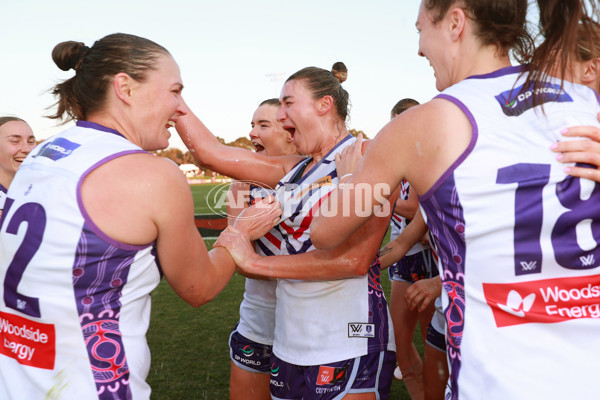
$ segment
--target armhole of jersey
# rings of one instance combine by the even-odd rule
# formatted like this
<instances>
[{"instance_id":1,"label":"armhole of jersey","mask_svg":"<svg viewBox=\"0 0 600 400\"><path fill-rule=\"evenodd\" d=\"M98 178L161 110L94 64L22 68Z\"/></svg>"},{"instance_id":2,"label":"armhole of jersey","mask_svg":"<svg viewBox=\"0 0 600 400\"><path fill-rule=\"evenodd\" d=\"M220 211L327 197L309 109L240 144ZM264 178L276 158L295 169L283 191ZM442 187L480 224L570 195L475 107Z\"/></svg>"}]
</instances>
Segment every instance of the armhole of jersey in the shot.
<instances>
[{"instance_id":1,"label":"armhole of jersey","mask_svg":"<svg viewBox=\"0 0 600 400\"><path fill-rule=\"evenodd\" d=\"M154 242L143 245L133 245L121 242L112 238L106 234L93 222L82 201L81 188L83 182L89 173L107 162L126 155L142 153L148 153L143 150L129 150L113 154L99 161L86 170L82 175L77 185L77 200L80 211L84 219L85 223L96 235L107 243L121 249L128 250L141 250L154 245Z\"/></svg>"},{"instance_id":2,"label":"armhole of jersey","mask_svg":"<svg viewBox=\"0 0 600 400\"><path fill-rule=\"evenodd\" d=\"M450 166L435 183L426 193L419 197L419 202L428 200L455 170L467 157L473 150L476 144L478 136L478 127L473 115L464 103L455 97L445 94L441 94L435 97L436 98L443 99L451 102L454 104L463 112L470 122L472 127L472 136L469 144L465 150Z\"/></svg>"}]
</instances>

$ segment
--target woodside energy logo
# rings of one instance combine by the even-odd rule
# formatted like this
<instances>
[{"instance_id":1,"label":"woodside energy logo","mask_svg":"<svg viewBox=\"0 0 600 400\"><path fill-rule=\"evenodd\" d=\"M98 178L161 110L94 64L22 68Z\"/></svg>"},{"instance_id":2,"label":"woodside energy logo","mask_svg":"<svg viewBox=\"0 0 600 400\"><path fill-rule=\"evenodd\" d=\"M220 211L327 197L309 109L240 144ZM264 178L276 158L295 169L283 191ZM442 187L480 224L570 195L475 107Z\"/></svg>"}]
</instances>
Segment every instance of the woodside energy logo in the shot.
<instances>
[{"instance_id":1,"label":"woodside energy logo","mask_svg":"<svg viewBox=\"0 0 600 400\"><path fill-rule=\"evenodd\" d=\"M592 275L568 278L559 278L516 283L495 284L487 283L483 284L485 298L493 313L497 327L501 327L531 323L554 323L583 318L600 319L600 275Z\"/></svg>"}]
</instances>

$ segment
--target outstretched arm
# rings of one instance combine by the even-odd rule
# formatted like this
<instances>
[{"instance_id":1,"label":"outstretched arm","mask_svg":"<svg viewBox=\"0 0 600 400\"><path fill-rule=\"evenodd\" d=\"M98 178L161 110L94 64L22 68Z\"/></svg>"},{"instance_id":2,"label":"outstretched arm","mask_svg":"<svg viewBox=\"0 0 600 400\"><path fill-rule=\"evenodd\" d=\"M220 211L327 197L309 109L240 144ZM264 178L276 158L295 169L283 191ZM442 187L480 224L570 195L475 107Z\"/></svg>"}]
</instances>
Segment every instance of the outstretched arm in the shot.
<instances>
[{"instance_id":1,"label":"outstretched arm","mask_svg":"<svg viewBox=\"0 0 600 400\"><path fill-rule=\"evenodd\" d=\"M186 113L177 119L176 128L181 138L197 161L202 165L210 169L239 180L247 180L262 183L273 188L284 175L303 158L295 155L271 157L240 148L228 146L220 142L193 112L185 105Z\"/></svg>"},{"instance_id":2,"label":"outstretched arm","mask_svg":"<svg viewBox=\"0 0 600 400\"><path fill-rule=\"evenodd\" d=\"M224 246L230 251L241 272L245 275L253 278L257 277L312 280L327 280L361 276L367 273L380 245L389 223L389 217L373 217L346 241L333 249L310 251L302 254L273 256L264 257L256 254L247 236L230 229L221 235L215 246Z\"/></svg>"},{"instance_id":3,"label":"outstretched arm","mask_svg":"<svg viewBox=\"0 0 600 400\"><path fill-rule=\"evenodd\" d=\"M339 185L322 207L329 210L333 207L346 212L332 215L321 214L313 219L311 227L311 239L317 248L330 248L339 244L389 201L389 195L400 183L402 179L408 180L417 194L423 194L432 187L435 183L467 148L470 142L472 134L471 123L459 107L449 101L440 98L421 105L410 108L388 123L374 138L357 170L347 182Z\"/></svg>"},{"instance_id":4,"label":"outstretched arm","mask_svg":"<svg viewBox=\"0 0 600 400\"><path fill-rule=\"evenodd\" d=\"M193 201L187 184L178 170L165 176L164 189L165 194L156 200L162 207L155 217L155 222L158 230L157 249L162 269L168 282L179 296L193 306L199 306L213 299L227 284L235 269L235 264L228 252L221 248L215 248L208 252L200 235L193 222ZM243 217L235 226L253 238L261 237L276 223L281 212L279 204L271 200L270 205L262 204L243 210Z\"/></svg>"}]
</instances>

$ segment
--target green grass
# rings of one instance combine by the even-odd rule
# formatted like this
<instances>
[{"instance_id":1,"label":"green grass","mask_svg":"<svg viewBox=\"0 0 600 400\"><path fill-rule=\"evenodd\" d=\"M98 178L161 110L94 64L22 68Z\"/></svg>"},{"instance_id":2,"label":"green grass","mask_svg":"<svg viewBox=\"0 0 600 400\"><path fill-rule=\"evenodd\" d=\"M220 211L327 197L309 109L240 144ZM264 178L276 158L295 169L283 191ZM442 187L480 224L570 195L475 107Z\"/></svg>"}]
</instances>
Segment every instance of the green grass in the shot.
<instances>
[{"instance_id":1,"label":"green grass","mask_svg":"<svg viewBox=\"0 0 600 400\"><path fill-rule=\"evenodd\" d=\"M153 390L152 400L193 400L197 399L210 400L228 399L229 387L229 361L228 338L239 317L239 308L244 290L244 278L236 273L221 293L211 302L199 308L195 309L176 296L164 279L152 294L152 311L150 328L147 336L152 356L152 363L148 378L148 382ZM209 213L197 210L209 210L204 196L212 188L207 185L192 185L192 189L197 207L195 213ZM394 380L389 398L393 400L410 398L402 382ZM386 272L382 277L381 282L388 300L390 295L390 283ZM423 346L418 329L415 333L415 341L418 351L422 353ZM206 244L210 249L214 241L207 240Z\"/></svg>"},{"instance_id":2,"label":"green grass","mask_svg":"<svg viewBox=\"0 0 600 400\"><path fill-rule=\"evenodd\" d=\"M194 198L195 214L212 214L216 212L225 213L225 204L226 194L230 184L211 184L201 184L189 185Z\"/></svg>"}]
</instances>

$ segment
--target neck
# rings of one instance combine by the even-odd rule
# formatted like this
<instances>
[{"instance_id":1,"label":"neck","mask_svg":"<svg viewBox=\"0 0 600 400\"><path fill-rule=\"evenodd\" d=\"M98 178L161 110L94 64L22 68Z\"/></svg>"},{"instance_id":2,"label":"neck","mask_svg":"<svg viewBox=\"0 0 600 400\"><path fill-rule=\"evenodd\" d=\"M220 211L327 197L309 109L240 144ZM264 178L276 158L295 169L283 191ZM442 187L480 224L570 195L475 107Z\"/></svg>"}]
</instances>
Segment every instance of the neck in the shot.
<instances>
[{"instance_id":1,"label":"neck","mask_svg":"<svg viewBox=\"0 0 600 400\"><path fill-rule=\"evenodd\" d=\"M465 60L470 60L469 64L464 62L464 66L458 70L457 83L470 76L487 74L503 68L511 66L509 55L499 55L498 47L491 45L483 48L479 47L474 51L464 57Z\"/></svg>"},{"instance_id":2,"label":"neck","mask_svg":"<svg viewBox=\"0 0 600 400\"><path fill-rule=\"evenodd\" d=\"M311 153L311 155L315 163L319 162L319 161L331 151L335 145L345 138L350 133L345 127L345 125L339 126L339 125L331 129L329 135L324 135L324 138L317 152Z\"/></svg>"},{"instance_id":3,"label":"neck","mask_svg":"<svg viewBox=\"0 0 600 400\"><path fill-rule=\"evenodd\" d=\"M112 113L108 112L98 112L90 115L87 120L90 122L96 123L108 128L113 129L117 131L121 134L128 140L133 143L141 147L139 141L133 140L135 139L132 134L131 135L132 130L127 128L127 124L121 122L128 119L124 118L115 117Z\"/></svg>"}]
</instances>

